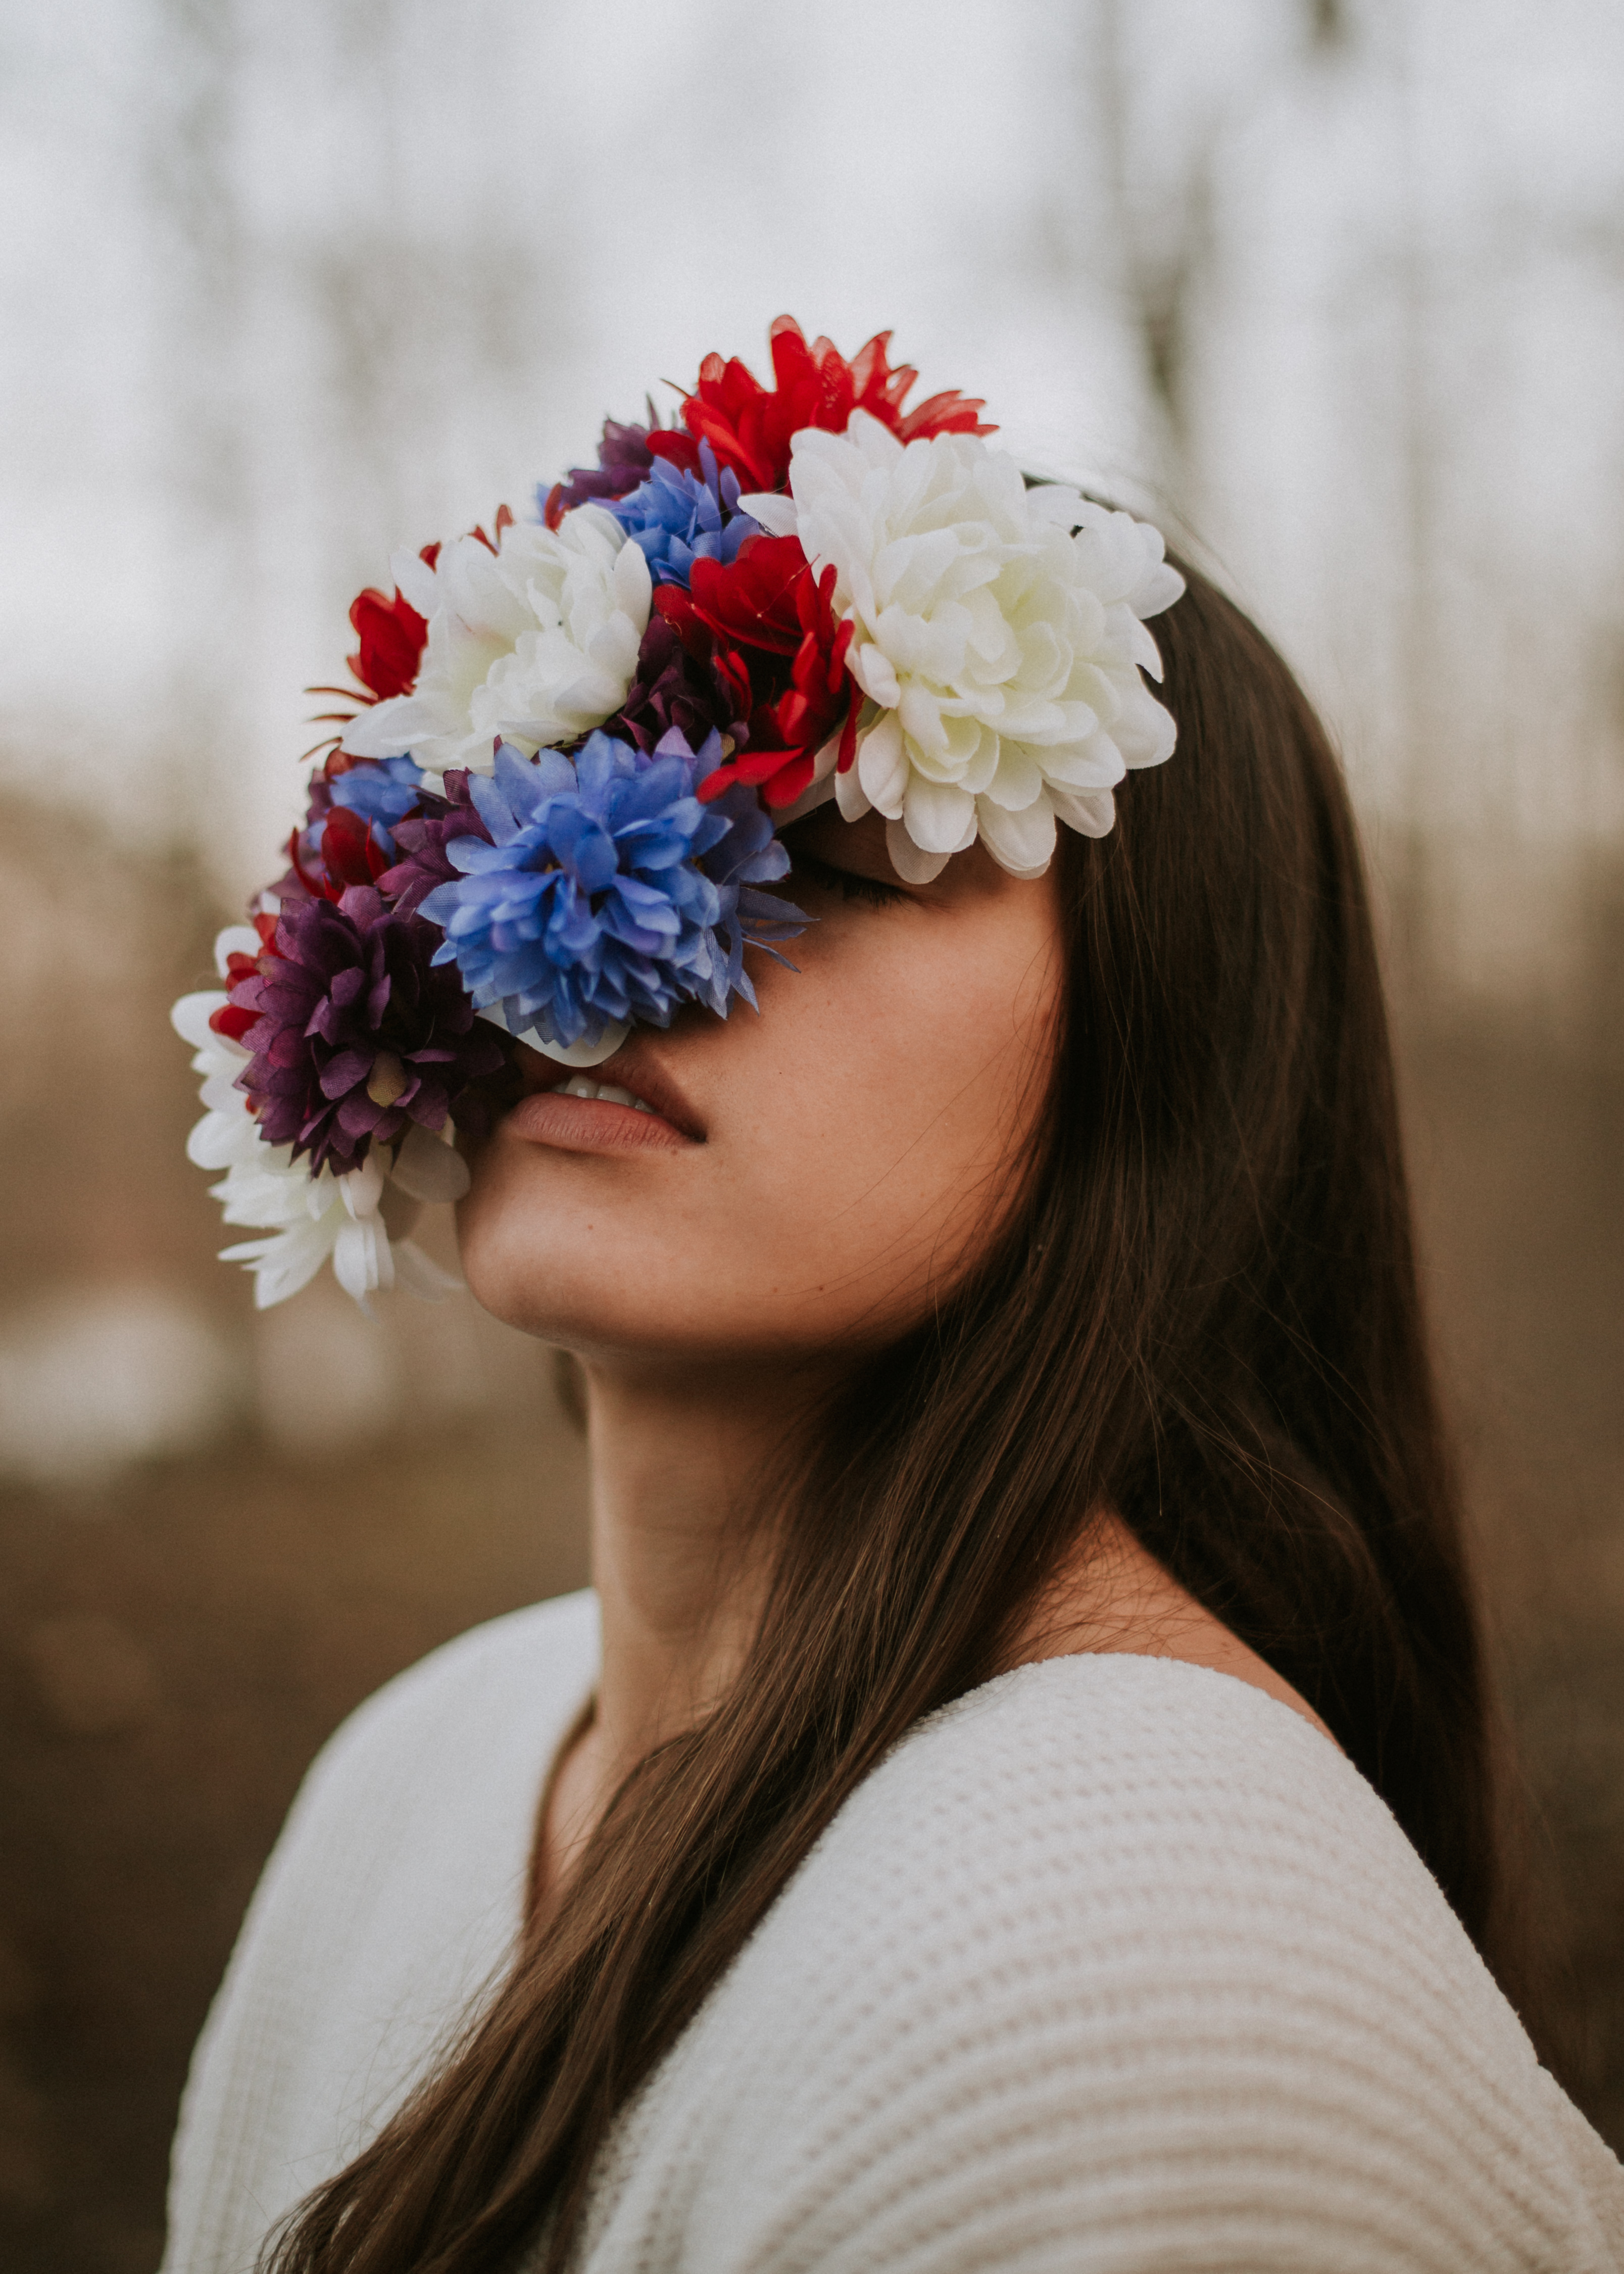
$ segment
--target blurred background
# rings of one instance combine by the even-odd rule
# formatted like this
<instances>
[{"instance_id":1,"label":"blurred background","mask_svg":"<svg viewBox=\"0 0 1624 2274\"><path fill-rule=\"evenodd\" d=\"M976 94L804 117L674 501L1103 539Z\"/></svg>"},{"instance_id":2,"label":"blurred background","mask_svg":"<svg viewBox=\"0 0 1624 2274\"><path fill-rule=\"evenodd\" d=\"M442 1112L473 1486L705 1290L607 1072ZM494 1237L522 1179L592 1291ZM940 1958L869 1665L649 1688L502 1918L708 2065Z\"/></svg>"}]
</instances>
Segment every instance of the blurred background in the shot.
<instances>
[{"instance_id":1,"label":"blurred background","mask_svg":"<svg viewBox=\"0 0 1624 2274\"><path fill-rule=\"evenodd\" d=\"M258 1319L183 1143L195 1094L166 1005L210 977L208 941L275 862L298 805L311 682L341 674L350 599L400 545L455 532L591 454L598 426L718 347L765 366L765 325L785 308L847 350L885 325L925 384L980 392L1028 465L1083 476L1162 519L1256 614L1303 674L1338 736L1368 835L1395 1005L1429 1290L1465 1453L1492 1643L1539 1826L1534 1898L1573 2042L1570 2082L1610 2138L1624 2146L1624 11L1596 0L824 0L817 9L726 0L0 0L0 2257L17 2274L146 2274L158 2255L166 2147L188 2052L262 1857L309 1755L352 1702L447 1634L582 1577L582 1462L540 1352L473 1310L384 1299L368 1324L327 1282Z\"/></svg>"}]
</instances>

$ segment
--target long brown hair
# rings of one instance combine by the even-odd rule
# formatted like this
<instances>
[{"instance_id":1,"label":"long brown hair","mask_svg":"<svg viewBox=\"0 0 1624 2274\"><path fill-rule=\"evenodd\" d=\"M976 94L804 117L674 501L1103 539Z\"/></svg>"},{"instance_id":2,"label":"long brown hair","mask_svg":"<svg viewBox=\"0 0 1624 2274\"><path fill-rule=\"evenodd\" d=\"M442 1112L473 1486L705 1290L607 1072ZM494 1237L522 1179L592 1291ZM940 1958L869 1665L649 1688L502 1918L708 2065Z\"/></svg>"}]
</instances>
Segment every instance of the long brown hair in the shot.
<instances>
[{"instance_id":1,"label":"long brown hair","mask_svg":"<svg viewBox=\"0 0 1624 2274\"><path fill-rule=\"evenodd\" d=\"M311 2197L274 2248L274 2274L477 2274L508 2267L551 2217L549 2264L564 2263L605 2135L853 1789L919 1718L997 1671L999 1649L1097 1508L1113 1505L1163 1565L1303 1693L1389 1805L1479 1946L1492 1944L1498 1898L1492 1796L1479 1647L1418 1302L1383 1001L1355 830L1338 768L1314 715L1277 654L1235 606L1197 575L1156 629L1180 742L1170 764L1125 786L1114 832L1097 843L1063 834L1062 885L1069 977L1050 1111L1023 1194L974 1276L837 1396L776 1531L776 1570L755 1651L735 1690L703 1725L652 1757L622 1790L559 1909L438 2073L348 2169Z\"/></svg>"}]
</instances>

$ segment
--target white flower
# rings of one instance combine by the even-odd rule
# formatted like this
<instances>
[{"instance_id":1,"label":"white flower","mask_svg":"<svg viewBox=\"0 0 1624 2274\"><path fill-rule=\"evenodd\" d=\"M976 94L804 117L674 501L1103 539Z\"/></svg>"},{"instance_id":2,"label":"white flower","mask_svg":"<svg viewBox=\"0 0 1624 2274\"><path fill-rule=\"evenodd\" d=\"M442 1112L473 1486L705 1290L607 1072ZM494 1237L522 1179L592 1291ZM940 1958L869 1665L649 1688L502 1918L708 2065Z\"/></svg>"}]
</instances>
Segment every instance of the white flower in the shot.
<instances>
[{"instance_id":1,"label":"white flower","mask_svg":"<svg viewBox=\"0 0 1624 2274\"><path fill-rule=\"evenodd\" d=\"M212 1190L229 1224L257 1228L270 1235L222 1250L221 1260L240 1261L254 1272L256 1307L267 1308L303 1289L330 1257L340 1284L365 1307L368 1293L401 1283L426 1299L438 1299L461 1286L410 1240L391 1239L381 1214L387 1174L376 1152L351 1172L312 1176L307 1160L294 1161L289 1147L266 1145L237 1079L251 1053L213 1029L207 1020L229 998L222 991L203 990L179 998L169 1014L177 1032L194 1047L193 1070L204 1077L199 1096L207 1111L188 1136L187 1155L199 1167L227 1173ZM426 1132L412 1127L388 1172L388 1180L412 1201L456 1199L467 1186L467 1169L461 1157ZM259 953L259 936L246 926L222 930L215 943L216 967L224 977L229 953Z\"/></svg>"},{"instance_id":2,"label":"white flower","mask_svg":"<svg viewBox=\"0 0 1624 2274\"><path fill-rule=\"evenodd\" d=\"M586 504L566 515L555 531L534 523L510 523L499 532L497 552L471 535L442 546L432 569L413 554L398 554L391 565L398 588L429 624L422 666L414 690L369 707L350 723L342 744L350 754L378 758L410 754L424 770L437 773L455 765L490 773L498 736L513 742L528 755L597 727L623 704L650 611L652 589L647 559L609 513Z\"/></svg>"},{"instance_id":3,"label":"white flower","mask_svg":"<svg viewBox=\"0 0 1624 2274\"><path fill-rule=\"evenodd\" d=\"M834 785L848 819L875 808L889 817L891 859L904 877L924 882L980 836L1003 867L1019 876L1041 875L1052 855L1056 817L1089 836L1107 833L1115 819L1111 789L1128 768L1162 762L1174 749L1175 722L1144 684L1141 669L1160 677L1160 656L1141 620L1170 606L1184 589L1155 530L1054 484L1026 490L1016 460L976 438L950 433L903 444L876 420L859 410L842 436L810 428L793 438L788 497L748 496L740 504L774 533L798 535L816 571L836 567L835 611L855 623L849 667L868 697L854 766Z\"/></svg>"}]
</instances>

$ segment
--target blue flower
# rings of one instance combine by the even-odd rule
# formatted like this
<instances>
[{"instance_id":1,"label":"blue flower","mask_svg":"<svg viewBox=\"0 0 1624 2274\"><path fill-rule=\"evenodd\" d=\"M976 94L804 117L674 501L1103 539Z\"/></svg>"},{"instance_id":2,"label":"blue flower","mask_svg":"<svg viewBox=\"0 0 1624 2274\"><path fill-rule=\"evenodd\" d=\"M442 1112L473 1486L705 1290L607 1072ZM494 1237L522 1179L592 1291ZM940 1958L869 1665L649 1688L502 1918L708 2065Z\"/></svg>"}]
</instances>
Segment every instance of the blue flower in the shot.
<instances>
[{"instance_id":1,"label":"blue flower","mask_svg":"<svg viewBox=\"0 0 1624 2274\"><path fill-rule=\"evenodd\" d=\"M645 553L655 584L674 583L687 588L696 556L730 564L746 538L759 532L760 523L738 510L740 483L732 468L720 471L708 442L699 448L703 477L678 470L665 459L655 459L649 478L624 498L601 502Z\"/></svg>"},{"instance_id":2,"label":"blue flower","mask_svg":"<svg viewBox=\"0 0 1624 2274\"><path fill-rule=\"evenodd\" d=\"M332 778L327 784L331 803L355 811L368 824L383 853L394 852L392 828L419 801L424 777L422 771L408 755L380 761L357 760L345 772Z\"/></svg>"},{"instance_id":3,"label":"blue flower","mask_svg":"<svg viewBox=\"0 0 1624 2274\"><path fill-rule=\"evenodd\" d=\"M599 730L572 757L545 749L532 762L506 742L498 749L493 776L471 778L470 795L492 841L465 835L447 840L446 855L460 875L429 893L419 909L446 933L435 962L455 961L478 1008L500 1003L511 1032L532 1028L558 1046L599 1040L608 1025L635 1020L665 1028L683 1001L699 1001L725 1017L733 994L756 1001L741 964L745 944L787 938L807 921L798 910L756 888L785 874L789 863L754 790L733 791L701 806L694 787L722 758L720 738L712 734L696 754L674 729L649 755Z\"/></svg>"},{"instance_id":4,"label":"blue flower","mask_svg":"<svg viewBox=\"0 0 1624 2274\"><path fill-rule=\"evenodd\" d=\"M706 814L720 815L728 824L726 832L702 856L702 868L717 888L720 907L715 928L718 942L726 947L726 969L718 999L704 998L720 1015L726 1016L728 998L735 992L756 1008L755 990L742 967L745 945L763 945L778 960L775 942L794 937L810 920L789 901L756 888L786 875L791 862L756 788L739 782L707 804ZM719 737L712 732L695 761L695 779L703 779L703 763L710 754L721 755ZM673 730L662 743L683 741L679 730Z\"/></svg>"}]
</instances>

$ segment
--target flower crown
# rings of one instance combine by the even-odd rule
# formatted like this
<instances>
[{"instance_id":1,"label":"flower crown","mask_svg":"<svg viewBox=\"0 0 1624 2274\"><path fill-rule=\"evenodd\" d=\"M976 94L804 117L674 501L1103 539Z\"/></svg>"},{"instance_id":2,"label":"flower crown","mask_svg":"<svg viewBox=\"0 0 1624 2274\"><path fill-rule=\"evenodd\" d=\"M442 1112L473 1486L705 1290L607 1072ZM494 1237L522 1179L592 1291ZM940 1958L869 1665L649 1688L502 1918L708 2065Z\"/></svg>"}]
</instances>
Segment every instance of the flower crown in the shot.
<instances>
[{"instance_id":1,"label":"flower crown","mask_svg":"<svg viewBox=\"0 0 1624 2274\"><path fill-rule=\"evenodd\" d=\"M832 796L847 820L878 810L899 877L922 884L978 840L1015 876L1043 872L1061 823L1093 837L1113 826L1113 785L1172 752L1175 724L1143 681L1161 663L1145 622L1182 593L1156 530L1055 484L1028 485L1012 457L987 445L980 401L943 392L905 411L916 372L889 365L883 333L850 361L782 316L771 328L774 387L711 354L672 425L605 424L597 463L538 493L535 512L393 561L394 593L368 589L352 605L354 689L314 689L345 700L282 876L215 944L222 989L185 996L171 1015L205 1080L189 1156L217 1172L226 1222L261 1235L222 1252L252 1270L261 1308L297 1291L327 1261L356 1299L399 1282L432 1299L458 1284L403 1235L418 1204L459 1198L468 1174L450 1140L511 1082L512 1036L572 1066L599 1064L637 1021L662 1028L688 1001L726 1018L735 997L756 1005L744 949L776 953L808 919L768 887L790 868L778 829Z\"/></svg>"}]
</instances>

